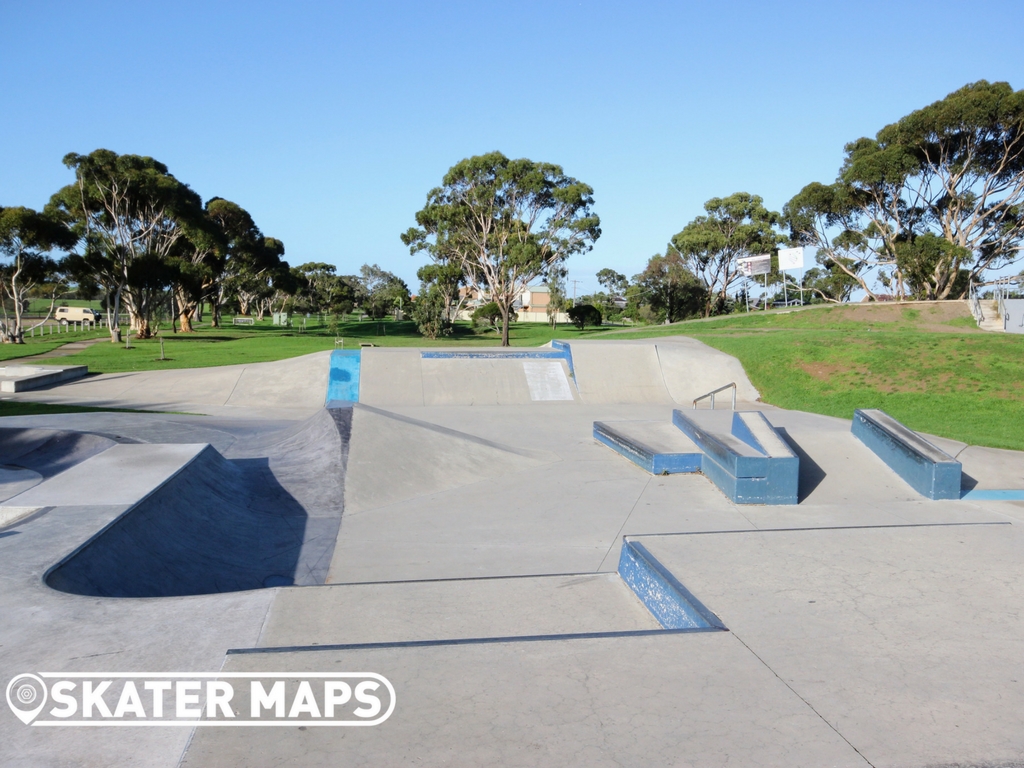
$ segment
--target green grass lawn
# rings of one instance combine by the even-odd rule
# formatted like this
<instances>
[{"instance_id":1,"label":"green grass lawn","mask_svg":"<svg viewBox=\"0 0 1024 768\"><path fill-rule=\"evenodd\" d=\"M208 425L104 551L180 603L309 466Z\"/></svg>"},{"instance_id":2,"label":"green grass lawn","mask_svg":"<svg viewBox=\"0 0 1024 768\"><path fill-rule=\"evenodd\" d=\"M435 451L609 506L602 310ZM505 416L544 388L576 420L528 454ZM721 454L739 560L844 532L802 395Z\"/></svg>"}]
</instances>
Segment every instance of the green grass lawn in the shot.
<instances>
[{"instance_id":1,"label":"green grass lawn","mask_svg":"<svg viewBox=\"0 0 1024 768\"><path fill-rule=\"evenodd\" d=\"M683 333L738 358L765 402L784 407L850 419L856 408L880 408L913 429L977 445L1024 450L1024 335L980 332L962 303L944 305L824 307L789 313L761 313L715 319L615 335L622 338Z\"/></svg>"}]
</instances>

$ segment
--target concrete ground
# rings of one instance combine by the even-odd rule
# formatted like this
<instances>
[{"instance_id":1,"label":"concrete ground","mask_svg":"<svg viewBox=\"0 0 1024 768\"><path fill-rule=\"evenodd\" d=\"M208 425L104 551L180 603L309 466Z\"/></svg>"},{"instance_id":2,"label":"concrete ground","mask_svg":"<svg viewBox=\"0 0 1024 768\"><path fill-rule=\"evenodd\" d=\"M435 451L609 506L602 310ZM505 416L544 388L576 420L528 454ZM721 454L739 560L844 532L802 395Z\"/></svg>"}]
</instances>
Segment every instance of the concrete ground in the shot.
<instances>
[{"instance_id":1,"label":"concrete ground","mask_svg":"<svg viewBox=\"0 0 1024 768\"><path fill-rule=\"evenodd\" d=\"M671 411L712 387L743 375L736 362L691 342L659 342L574 349L577 388L572 401L522 402L529 392L509 377L505 405L466 405L459 398L488 399L459 382L431 381L445 375L408 354L368 354L368 380L385 382L361 399L339 439L319 414L327 384L327 354L252 366L97 377L18 398L182 411L174 414L76 414L1 419L5 505L31 512L0 530L0 683L26 672L164 671L278 673L374 671L392 681L398 702L390 719L374 728L33 728L0 713L0 766L314 766L325 765L706 766L1024 766L1024 501L925 501L850 434L850 422L757 404L801 458L799 506L735 506L701 475L651 476L592 439L592 421L670 421ZM157 583L157 555L204 563L221 548L177 531L207 531L221 518L202 496L220 496L225 517L260 507L262 516L294 503L288 535L263 522L253 542L289 541L300 564L315 556L322 586L271 586L237 592L194 578L191 595L107 598L72 582L54 590L43 575L131 509L163 510L159 539L134 546L124 537L113 556L131 584ZM623 535L638 540L726 625L727 632L665 632L615 573ZM963 462L966 488L1024 488L1024 454L935 441ZM515 368L488 363L481 387ZM45 429L93 437L43 441ZM260 478L258 498L243 497L247 477ZM330 550L321 544L340 512L340 527ZM74 456L72 467L53 473L62 456ZM615 385L594 378L614 366ZM208 444L224 457L205 463ZM329 457L321 446L339 440Z\"/></svg>"}]
</instances>

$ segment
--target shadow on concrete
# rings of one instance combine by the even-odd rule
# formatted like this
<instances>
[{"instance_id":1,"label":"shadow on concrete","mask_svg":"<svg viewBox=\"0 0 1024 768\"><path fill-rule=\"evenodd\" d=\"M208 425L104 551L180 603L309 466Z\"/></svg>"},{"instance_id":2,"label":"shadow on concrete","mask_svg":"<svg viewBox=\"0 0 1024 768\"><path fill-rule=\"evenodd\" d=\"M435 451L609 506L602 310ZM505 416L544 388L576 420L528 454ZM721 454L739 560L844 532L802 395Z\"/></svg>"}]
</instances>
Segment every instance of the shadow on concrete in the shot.
<instances>
[{"instance_id":1,"label":"shadow on concrete","mask_svg":"<svg viewBox=\"0 0 1024 768\"><path fill-rule=\"evenodd\" d=\"M50 570L44 578L51 588L75 594L108 597L159 597L206 594L291 585L324 584L341 523L344 464L352 411L344 415L324 411L268 450L270 457L227 459L208 445L180 472ZM320 486L319 496L306 490L310 485ZM301 491L306 504L295 497Z\"/></svg>"},{"instance_id":2,"label":"shadow on concrete","mask_svg":"<svg viewBox=\"0 0 1024 768\"><path fill-rule=\"evenodd\" d=\"M826 477L826 473L800 446L788 433L785 428L777 427L776 431L799 458L800 463L799 470L799 478L798 499L801 503L815 490Z\"/></svg>"},{"instance_id":3,"label":"shadow on concrete","mask_svg":"<svg viewBox=\"0 0 1024 768\"><path fill-rule=\"evenodd\" d=\"M51 477L114 445L115 440L97 434L38 428L0 428L0 456L3 464L33 470L45 478Z\"/></svg>"},{"instance_id":4,"label":"shadow on concrete","mask_svg":"<svg viewBox=\"0 0 1024 768\"><path fill-rule=\"evenodd\" d=\"M963 492L975 489L978 484L978 480L962 471L961 474L961 491Z\"/></svg>"}]
</instances>

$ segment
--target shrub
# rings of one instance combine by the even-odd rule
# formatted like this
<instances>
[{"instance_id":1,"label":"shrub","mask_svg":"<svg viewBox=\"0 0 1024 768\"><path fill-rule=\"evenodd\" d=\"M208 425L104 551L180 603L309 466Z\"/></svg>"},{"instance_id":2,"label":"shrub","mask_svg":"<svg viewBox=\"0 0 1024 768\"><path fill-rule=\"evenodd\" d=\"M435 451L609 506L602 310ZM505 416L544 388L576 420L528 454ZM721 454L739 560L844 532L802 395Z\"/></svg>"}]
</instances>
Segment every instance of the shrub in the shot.
<instances>
[{"instance_id":1,"label":"shrub","mask_svg":"<svg viewBox=\"0 0 1024 768\"><path fill-rule=\"evenodd\" d=\"M568 318L577 328L582 330L586 325L595 326L600 326L602 322L602 315L599 309L592 305L588 304L582 304L570 308L567 312Z\"/></svg>"}]
</instances>

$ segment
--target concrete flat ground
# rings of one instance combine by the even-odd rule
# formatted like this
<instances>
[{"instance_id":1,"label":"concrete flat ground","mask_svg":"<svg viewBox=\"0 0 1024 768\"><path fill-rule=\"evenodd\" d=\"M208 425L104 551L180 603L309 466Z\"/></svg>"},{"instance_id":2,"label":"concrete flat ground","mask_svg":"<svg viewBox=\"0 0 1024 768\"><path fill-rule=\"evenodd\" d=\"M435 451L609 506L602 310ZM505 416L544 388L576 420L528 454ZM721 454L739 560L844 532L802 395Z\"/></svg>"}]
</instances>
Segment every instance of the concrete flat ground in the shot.
<instances>
[{"instance_id":1,"label":"concrete flat ground","mask_svg":"<svg viewBox=\"0 0 1024 768\"><path fill-rule=\"evenodd\" d=\"M92 379L24 397L206 413L82 414L1 419L0 429L28 428L99 434L114 446L55 476L10 460L11 506L22 492L39 502L32 514L0 531L0 684L26 672L164 671L278 673L373 671L391 680L398 700L392 717L375 728L33 728L0 711L0 766L478 766L1024 766L1024 501L925 501L850 434L850 422L747 402L764 413L801 458L799 505L737 507L702 475L651 476L592 439L593 421L667 422L696 387L671 373L702 364L699 345L623 345L640 378L659 359L662 382L586 383L570 401L427 405L395 384L371 406L357 405L338 434L319 416L327 381L325 354L275 364ZM139 505L167 514L161 536L215 522L200 500L160 506L162 488L178 488L201 444L210 444L247 477L261 477L266 498L291 500L292 546L307 551L314 521L334 514L334 549L318 544L325 584L155 597L118 598L58 591L43 581L47 572ZM638 540L725 624L728 632L665 632L615 573L623 536ZM966 488L1024 488L1024 455L937 441L963 462ZM119 566L149 584L155 567L151 550L121 544ZM579 356L578 377L598 368L617 352L595 348ZM413 356L380 356L377 374L417 364ZM324 434L335 435L341 459L323 455ZM167 550L187 559L202 535ZM712 356L706 365L736 375L731 363ZM236 486L225 482L225 505Z\"/></svg>"}]
</instances>

